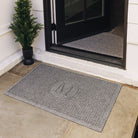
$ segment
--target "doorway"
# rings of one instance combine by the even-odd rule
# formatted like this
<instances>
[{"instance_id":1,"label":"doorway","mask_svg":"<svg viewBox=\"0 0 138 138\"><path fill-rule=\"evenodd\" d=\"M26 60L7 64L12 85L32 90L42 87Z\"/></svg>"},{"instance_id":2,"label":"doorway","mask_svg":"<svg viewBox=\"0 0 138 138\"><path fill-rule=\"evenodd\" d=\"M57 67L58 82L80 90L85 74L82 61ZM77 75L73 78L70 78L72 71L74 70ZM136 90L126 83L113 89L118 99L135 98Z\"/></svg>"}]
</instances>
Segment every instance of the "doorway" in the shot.
<instances>
[{"instance_id":1,"label":"doorway","mask_svg":"<svg viewBox=\"0 0 138 138\"><path fill-rule=\"evenodd\" d=\"M59 0L61 1L55 0L44 0L45 25L46 43L46 50L57 53L84 59L89 60L100 63L125 68L126 50L126 31L127 9L127 0Z\"/></svg>"}]
</instances>

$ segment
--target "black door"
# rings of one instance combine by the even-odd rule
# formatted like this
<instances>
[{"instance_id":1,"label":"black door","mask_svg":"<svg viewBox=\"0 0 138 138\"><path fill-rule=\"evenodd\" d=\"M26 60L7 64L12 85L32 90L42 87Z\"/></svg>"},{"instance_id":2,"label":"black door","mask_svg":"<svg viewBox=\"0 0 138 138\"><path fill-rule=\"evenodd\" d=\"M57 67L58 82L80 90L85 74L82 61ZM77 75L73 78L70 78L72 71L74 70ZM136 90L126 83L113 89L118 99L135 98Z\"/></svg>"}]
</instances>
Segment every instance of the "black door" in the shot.
<instances>
[{"instance_id":1,"label":"black door","mask_svg":"<svg viewBox=\"0 0 138 138\"><path fill-rule=\"evenodd\" d=\"M59 44L77 39L90 35L97 33L104 30L109 26L108 23L108 14L109 8L108 3L109 5L109 0L56 0L56 22L57 28L56 26L57 32L57 43Z\"/></svg>"}]
</instances>

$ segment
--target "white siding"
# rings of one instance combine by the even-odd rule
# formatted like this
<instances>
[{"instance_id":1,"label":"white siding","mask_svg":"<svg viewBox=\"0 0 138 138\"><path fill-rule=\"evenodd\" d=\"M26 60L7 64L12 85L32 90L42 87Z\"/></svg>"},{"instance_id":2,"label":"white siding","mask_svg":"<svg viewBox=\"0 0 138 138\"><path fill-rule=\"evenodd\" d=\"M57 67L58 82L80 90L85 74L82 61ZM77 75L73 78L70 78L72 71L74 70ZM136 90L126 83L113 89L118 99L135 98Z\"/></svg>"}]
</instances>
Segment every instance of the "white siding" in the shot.
<instances>
[{"instance_id":1,"label":"white siding","mask_svg":"<svg viewBox=\"0 0 138 138\"><path fill-rule=\"evenodd\" d=\"M135 72L136 74L137 77L138 75L138 61L137 63L138 55L138 13L137 15L138 11L138 1L136 0L129 0L128 16L128 27L127 42L127 68L128 72Z\"/></svg>"},{"instance_id":2,"label":"white siding","mask_svg":"<svg viewBox=\"0 0 138 138\"><path fill-rule=\"evenodd\" d=\"M8 28L9 25L12 20L12 15L14 11L14 1L16 0L1 0L0 9L1 13L0 11L0 62L5 59L12 55L13 54L18 51L19 47L19 46L15 43L13 37L14 39L13 35Z\"/></svg>"}]
</instances>

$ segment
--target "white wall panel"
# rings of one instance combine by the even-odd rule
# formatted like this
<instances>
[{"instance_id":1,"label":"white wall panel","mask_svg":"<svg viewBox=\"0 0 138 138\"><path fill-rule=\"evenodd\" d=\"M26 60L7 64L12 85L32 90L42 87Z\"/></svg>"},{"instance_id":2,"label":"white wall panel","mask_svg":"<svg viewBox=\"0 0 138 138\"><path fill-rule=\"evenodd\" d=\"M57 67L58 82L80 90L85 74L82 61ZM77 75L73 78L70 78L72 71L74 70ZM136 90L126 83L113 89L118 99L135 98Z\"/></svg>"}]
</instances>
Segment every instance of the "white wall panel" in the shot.
<instances>
[{"instance_id":1,"label":"white wall panel","mask_svg":"<svg viewBox=\"0 0 138 138\"><path fill-rule=\"evenodd\" d=\"M138 45L138 24L130 24L129 22L128 27L127 40L128 44L129 43L137 45L136 44Z\"/></svg>"},{"instance_id":2,"label":"white wall panel","mask_svg":"<svg viewBox=\"0 0 138 138\"><path fill-rule=\"evenodd\" d=\"M138 0L129 0L129 4L130 3L138 4Z\"/></svg>"},{"instance_id":3,"label":"white wall panel","mask_svg":"<svg viewBox=\"0 0 138 138\"><path fill-rule=\"evenodd\" d=\"M1 0L0 3L0 34L1 34L7 31L8 29L8 27L10 23L12 20L12 14L14 13L14 9L15 3L14 5L15 0Z\"/></svg>"},{"instance_id":4,"label":"white wall panel","mask_svg":"<svg viewBox=\"0 0 138 138\"><path fill-rule=\"evenodd\" d=\"M13 32L10 32L0 37L0 63L3 59L4 60L19 50L19 44L17 43L15 43L14 37L12 33Z\"/></svg>"},{"instance_id":5,"label":"white wall panel","mask_svg":"<svg viewBox=\"0 0 138 138\"><path fill-rule=\"evenodd\" d=\"M36 18L37 16L37 22L38 22L44 25L44 17L43 12L39 11L32 11L33 14Z\"/></svg>"},{"instance_id":6,"label":"white wall panel","mask_svg":"<svg viewBox=\"0 0 138 138\"><path fill-rule=\"evenodd\" d=\"M138 4L129 4L128 13L128 21L129 23L133 23L138 24Z\"/></svg>"},{"instance_id":7,"label":"white wall panel","mask_svg":"<svg viewBox=\"0 0 138 138\"><path fill-rule=\"evenodd\" d=\"M43 0L32 0L32 1L33 6L32 4L33 10L36 10L43 11Z\"/></svg>"}]
</instances>

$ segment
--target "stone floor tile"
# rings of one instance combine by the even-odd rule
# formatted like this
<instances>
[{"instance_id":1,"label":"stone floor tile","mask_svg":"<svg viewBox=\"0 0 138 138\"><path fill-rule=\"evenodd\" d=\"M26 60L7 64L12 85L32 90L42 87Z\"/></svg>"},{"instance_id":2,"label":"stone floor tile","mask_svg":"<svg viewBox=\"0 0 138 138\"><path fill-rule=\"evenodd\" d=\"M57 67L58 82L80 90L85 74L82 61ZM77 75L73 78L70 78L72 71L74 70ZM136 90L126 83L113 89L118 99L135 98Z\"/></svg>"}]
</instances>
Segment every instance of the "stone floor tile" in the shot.
<instances>
[{"instance_id":1,"label":"stone floor tile","mask_svg":"<svg viewBox=\"0 0 138 138\"><path fill-rule=\"evenodd\" d=\"M17 65L12 69L8 72L10 72L20 76L24 76L28 73L35 67L41 63L39 61L35 61L34 64L33 64L29 66L24 65L22 62Z\"/></svg>"},{"instance_id":2,"label":"stone floor tile","mask_svg":"<svg viewBox=\"0 0 138 138\"><path fill-rule=\"evenodd\" d=\"M0 94L7 90L12 86L18 81L22 78L22 77L12 73L8 72L4 74L5 75L0 76Z\"/></svg>"}]
</instances>

